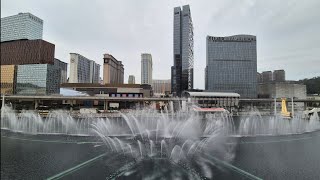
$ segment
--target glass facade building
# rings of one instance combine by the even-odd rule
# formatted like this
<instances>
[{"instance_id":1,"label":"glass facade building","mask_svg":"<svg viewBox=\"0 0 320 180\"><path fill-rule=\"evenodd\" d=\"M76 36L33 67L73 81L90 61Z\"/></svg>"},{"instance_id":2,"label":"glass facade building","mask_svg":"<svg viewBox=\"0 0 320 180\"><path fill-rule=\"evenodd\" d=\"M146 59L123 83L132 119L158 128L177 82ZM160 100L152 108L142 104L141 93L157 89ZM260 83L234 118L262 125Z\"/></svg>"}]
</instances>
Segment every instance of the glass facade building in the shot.
<instances>
[{"instance_id":1,"label":"glass facade building","mask_svg":"<svg viewBox=\"0 0 320 180\"><path fill-rule=\"evenodd\" d=\"M141 84L147 84L151 85L152 83L152 75L153 71L152 58L151 54L141 54Z\"/></svg>"},{"instance_id":2,"label":"glass facade building","mask_svg":"<svg viewBox=\"0 0 320 180\"><path fill-rule=\"evenodd\" d=\"M29 13L19 13L19 14L2 18L1 19L1 42L22 39L34 40L37 39L42 39L43 33L43 20Z\"/></svg>"},{"instance_id":3,"label":"glass facade building","mask_svg":"<svg viewBox=\"0 0 320 180\"><path fill-rule=\"evenodd\" d=\"M171 91L171 80L169 79L167 80L153 80L152 86L153 90L153 93L156 94L165 95L166 93L170 93Z\"/></svg>"},{"instance_id":4,"label":"glass facade building","mask_svg":"<svg viewBox=\"0 0 320 180\"><path fill-rule=\"evenodd\" d=\"M207 36L206 51L205 85L205 89L208 91L223 92L234 92L240 94L242 98L257 98L257 60L256 37L251 35L234 35L236 36L222 37L217 37Z\"/></svg>"},{"instance_id":5,"label":"glass facade building","mask_svg":"<svg viewBox=\"0 0 320 180\"><path fill-rule=\"evenodd\" d=\"M190 9L189 5L186 5L182 7L174 7L174 19L173 36L173 40L174 64L171 68L171 78L172 90L173 96L181 96L181 92L189 89L193 89L193 62L194 58L193 39L193 26Z\"/></svg>"},{"instance_id":6,"label":"glass facade building","mask_svg":"<svg viewBox=\"0 0 320 180\"><path fill-rule=\"evenodd\" d=\"M17 68L16 94L23 95L38 95L59 94L60 92L60 81L61 75L60 70L57 66L48 64L29 64L27 65L18 65Z\"/></svg>"},{"instance_id":7,"label":"glass facade building","mask_svg":"<svg viewBox=\"0 0 320 180\"><path fill-rule=\"evenodd\" d=\"M60 83L67 83L67 63L66 63L62 61L59 61L61 60L55 58L54 61L54 65L58 67L60 69L61 73L61 78Z\"/></svg>"}]
</instances>

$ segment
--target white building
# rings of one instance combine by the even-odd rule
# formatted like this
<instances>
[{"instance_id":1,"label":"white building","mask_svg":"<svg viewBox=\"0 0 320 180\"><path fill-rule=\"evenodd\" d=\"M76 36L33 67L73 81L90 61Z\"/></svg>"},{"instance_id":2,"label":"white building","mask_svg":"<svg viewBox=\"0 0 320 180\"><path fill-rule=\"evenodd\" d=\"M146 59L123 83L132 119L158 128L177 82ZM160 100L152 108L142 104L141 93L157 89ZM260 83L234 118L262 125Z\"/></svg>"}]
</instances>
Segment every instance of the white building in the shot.
<instances>
[{"instance_id":1,"label":"white building","mask_svg":"<svg viewBox=\"0 0 320 180\"><path fill-rule=\"evenodd\" d=\"M151 54L149 54L143 53L145 54L141 54L141 84L147 84L151 85L152 83L152 73L153 69L152 64L152 58Z\"/></svg>"},{"instance_id":2,"label":"white building","mask_svg":"<svg viewBox=\"0 0 320 180\"><path fill-rule=\"evenodd\" d=\"M89 59L79 54L75 53L70 53L70 68L69 83L99 83L100 71L100 65L96 63L95 62L95 61Z\"/></svg>"},{"instance_id":3,"label":"white building","mask_svg":"<svg viewBox=\"0 0 320 180\"><path fill-rule=\"evenodd\" d=\"M43 33L43 20L29 13L19 13L19 14L2 18L1 19L1 42L5 41L9 41L21 39L35 40L36 39L42 39Z\"/></svg>"}]
</instances>

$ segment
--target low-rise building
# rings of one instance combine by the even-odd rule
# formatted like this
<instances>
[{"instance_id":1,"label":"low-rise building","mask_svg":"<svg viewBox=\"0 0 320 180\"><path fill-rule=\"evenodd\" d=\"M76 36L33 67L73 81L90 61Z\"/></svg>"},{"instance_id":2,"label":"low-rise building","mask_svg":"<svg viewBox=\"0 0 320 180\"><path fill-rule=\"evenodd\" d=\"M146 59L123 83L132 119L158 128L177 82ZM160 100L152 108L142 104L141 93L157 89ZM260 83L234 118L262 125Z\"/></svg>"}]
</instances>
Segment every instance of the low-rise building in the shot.
<instances>
[{"instance_id":1,"label":"low-rise building","mask_svg":"<svg viewBox=\"0 0 320 180\"><path fill-rule=\"evenodd\" d=\"M276 82L260 83L258 86L258 97L261 98L287 98L302 99L306 99L307 94L306 91L306 85L295 83L297 82L292 82L288 81L286 82Z\"/></svg>"}]
</instances>

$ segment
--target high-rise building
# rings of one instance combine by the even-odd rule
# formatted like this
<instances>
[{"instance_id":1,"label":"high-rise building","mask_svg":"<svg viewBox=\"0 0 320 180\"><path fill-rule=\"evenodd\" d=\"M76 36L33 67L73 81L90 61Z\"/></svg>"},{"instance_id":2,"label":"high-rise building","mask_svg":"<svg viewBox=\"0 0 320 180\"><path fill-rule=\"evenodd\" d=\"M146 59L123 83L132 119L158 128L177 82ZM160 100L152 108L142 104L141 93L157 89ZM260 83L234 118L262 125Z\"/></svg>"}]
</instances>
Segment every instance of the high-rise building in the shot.
<instances>
[{"instance_id":1,"label":"high-rise building","mask_svg":"<svg viewBox=\"0 0 320 180\"><path fill-rule=\"evenodd\" d=\"M128 84L135 84L135 76L133 75L129 75L128 82Z\"/></svg>"},{"instance_id":2,"label":"high-rise building","mask_svg":"<svg viewBox=\"0 0 320 180\"><path fill-rule=\"evenodd\" d=\"M35 39L42 39L43 31L43 20L35 16L30 13L19 13L19 14L11 16L1 18L1 42L22 39L34 40Z\"/></svg>"},{"instance_id":3,"label":"high-rise building","mask_svg":"<svg viewBox=\"0 0 320 180\"><path fill-rule=\"evenodd\" d=\"M22 64L54 64L55 45L50 43L43 40L17 40L15 41L1 42L1 65L9 65L13 64L17 65Z\"/></svg>"},{"instance_id":4,"label":"high-rise building","mask_svg":"<svg viewBox=\"0 0 320 180\"><path fill-rule=\"evenodd\" d=\"M141 84L147 84L151 85L152 83L152 75L153 71L152 58L151 54L149 54L143 53L145 54L141 54Z\"/></svg>"},{"instance_id":5,"label":"high-rise building","mask_svg":"<svg viewBox=\"0 0 320 180\"><path fill-rule=\"evenodd\" d=\"M164 94L169 93L171 92L171 80L169 79L167 80L153 80L152 86L153 90L153 92L156 96L158 94L162 95L166 95Z\"/></svg>"},{"instance_id":6,"label":"high-rise building","mask_svg":"<svg viewBox=\"0 0 320 180\"><path fill-rule=\"evenodd\" d=\"M94 62L96 61L91 61L90 64L90 77L91 83L99 83L100 77L100 65L96 63Z\"/></svg>"},{"instance_id":7,"label":"high-rise building","mask_svg":"<svg viewBox=\"0 0 320 180\"><path fill-rule=\"evenodd\" d=\"M109 54L104 54L103 75L103 83L106 84L123 84L124 82L124 69L123 65L121 61L119 61L111 55Z\"/></svg>"},{"instance_id":8,"label":"high-rise building","mask_svg":"<svg viewBox=\"0 0 320 180\"><path fill-rule=\"evenodd\" d=\"M1 65L1 78L0 76L1 82L1 94L15 94L16 82L16 65Z\"/></svg>"},{"instance_id":9,"label":"high-rise building","mask_svg":"<svg viewBox=\"0 0 320 180\"><path fill-rule=\"evenodd\" d=\"M285 71L283 70L274 70L273 75L273 81L278 82L282 82L286 81L285 76Z\"/></svg>"},{"instance_id":10,"label":"high-rise building","mask_svg":"<svg viewBox=\"0 0 320 180\"><path fill-rule=\"evenodd\" d=\"M193 26L190 9L189 5L186 5L182 7L174 7L174 19L173 36L173 40L174 64L171 68L171 76L172 92L173 96L181 96L181 92L189 89L193 89L193 62L194 58L193 43Z\"/></svg>"},{"instance_id":11,"label":"high-rise building","mask_svg":"<svg viewBox=\"0 0 320 180\"><path fill-rule=\"evenodd\" d=\"M273 75L272 71L265 71L263 72L262 73L262 82L271 82L273 79Z\"/></svg>"},{"instance_id":12,"label":"high-rise building","mask_svg":"<svg viewBox=\"0 0 320 180\"><path fill-rule=\"evenodd\" d=\"M60 82L61 84L63 83L67 83L67 63L66 63L62 61L59 61L61 60L55 58L54 61L54 65L57 66L60 70L61 74L61 78Z\"/></svg>"},{"instance_id":13,"label":"high-rise building","mask_svg":"<svg viewBox=\"0 0 320 180\"><path fill-rule=\"evenodd\" d=\"M89 59L79 54L75 53L70 53L70 68L69 83L97 83L99 82L100 72L100 65L95 63L95 61Z\"/></svg>"},{"instance_id":14,"label":"high-rise building","mask_svg":"<svg viewBox=\"0 0 320 180\"><path fill-rule=\"evenodd\" d=\"M60 70L57 66L49 64L28 64L26 65L18 65L17 68L16 94L23 95L40 95L59 94L60 92L60 83L61 75Z\"/></svg>"},{"instance_id":15,"label":"high-rise building","mask_svg":"<svg viewBox=\"0 0 320 180\"><path fill-rule=\"evenodd\" d=\"M223 37L217 37L207 36L207 42L206 53L207 53L205 74L205 88L207 91L226 92L232 92L239 93L242 97L249 98L253 98L257 97L257 60L256 37L251 35L233 35L235 36Z\"/></svg>"}]
</instances>

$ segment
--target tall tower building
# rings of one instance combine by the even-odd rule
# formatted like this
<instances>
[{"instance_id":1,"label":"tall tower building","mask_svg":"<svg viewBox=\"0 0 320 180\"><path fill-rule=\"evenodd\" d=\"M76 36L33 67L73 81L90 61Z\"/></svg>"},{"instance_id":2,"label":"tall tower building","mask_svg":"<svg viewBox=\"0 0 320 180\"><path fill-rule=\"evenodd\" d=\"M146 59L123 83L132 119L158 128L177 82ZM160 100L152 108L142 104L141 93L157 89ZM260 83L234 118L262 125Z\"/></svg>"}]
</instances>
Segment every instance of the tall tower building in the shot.
<instances>
[{"instance_id":1,"label":"tall tower building","mask_svg":"<svg viewBox=\"0 0 320 180\"><path fill-rule=\"evenodd\" d=\"M135 84L135 76L133 75L129 75L128 82L128 84Z\"/></svg>"},{"instance_id":2,"label":"tall tower building","mask_svg":"<svg viewBox=\"0 0 320 180\"><path fill-rule=\"evenodd\" d=\"M95 61L89 59L79 54L75 53L70 53L70 68L69 83L99 83L100 71L100 65L95 63Z\"/></svg>"},{"instance_id":3,"label":"tall tower building","mask_svg":"<svg viewBox=\"0 0 320 180\"><path fill-rule=\"evenodd\" d=\"M141 54L141 84L147 84L152 85L152 73L153 69L152 62L152 58L151 54L149 54L143 53L145 54Z\"/></svg>"},{"instance_id":4,"label":"tall tower building","mask_svg":"<svg viewBox=\"0 0 320 180\"><path fill-rule=\"evenodd\" d=\"M8 41L23 39L33 40L38 39L42 39L43 33L43 20L35 16L30 13L19 13L19 14L2 18L1 19L1 42Z\"/></svg>"},{"instance_id":5,"label":"tall tower building","mask_svg":"<svg viewBox=\"0 0 320 180\"><path fill-rule=\"evenodd\" d=\"M104 54L104 58L103 73L103 83L106 84L123 84L124 82L124 67L121 61L119 61L110 54Z\"/></svg>"},{"instance_id":6,"label":"tall tower building","mask_svg":"<svg viewBox=\"0 0 320 180\"><path fill-rule=\"evenodd\" d=\"M193 26L190 9L189 5L186 5L182 7L174 7L174 17L173 40L174 64L171 68L171 78L172 90L173 96L180 96L182 91L186 90L193 89L193 63L194 59L193 42Z\"/></svg>"},{"instance_id":7,"label":"tall tower building","mask_svg":"<svg viewBox=\"0 0 320 180\"><path fill-rule=\"evenodd\" d=\"M217 37L207 36L206 52L207 56L206 58L205 81L205 88L207 91L226 92L232 92L239 93L241 97L248 98L257 98L257 60L256 37L251 35L233 35L235 36L223 37Z\"/></svg>"}]
</instances>

